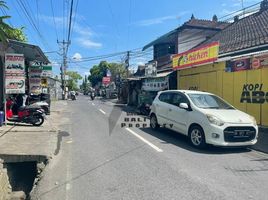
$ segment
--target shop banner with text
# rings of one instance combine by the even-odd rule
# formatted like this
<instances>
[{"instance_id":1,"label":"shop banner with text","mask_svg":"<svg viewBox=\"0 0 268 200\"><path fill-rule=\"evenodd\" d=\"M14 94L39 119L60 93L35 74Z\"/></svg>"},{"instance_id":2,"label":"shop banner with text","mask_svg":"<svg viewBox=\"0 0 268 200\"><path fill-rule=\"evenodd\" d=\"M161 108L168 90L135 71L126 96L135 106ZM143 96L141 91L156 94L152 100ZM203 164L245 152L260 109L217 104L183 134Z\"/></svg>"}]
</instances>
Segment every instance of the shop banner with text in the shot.
<instances>
[{"instance_id":1,"label":"shop banner with text","mask_svg":"<svg viewBox=\"0 0 268 200\"><path fill-rule=\"evenodd\" d=\"M210 62L216 61L218 57L219 49L219 42L214 42L207 45L203 46L199 48L193 49L180 54L174 55L172 60L173 62L173 70L183 69L188 68L195 65L204 64Z\"/></svg>"},{"instance_id":2,"label":"shop banner with text","mask_svg":"<svg viewBox=\"0 0 268 200\"><path fill-rule=\"evenodd\" d=\"M25 59L23 54L20 54L8 53L6 54L5 55L5 86L6 94L21 94L25 93Z\"/></svg>"}]
</instances>

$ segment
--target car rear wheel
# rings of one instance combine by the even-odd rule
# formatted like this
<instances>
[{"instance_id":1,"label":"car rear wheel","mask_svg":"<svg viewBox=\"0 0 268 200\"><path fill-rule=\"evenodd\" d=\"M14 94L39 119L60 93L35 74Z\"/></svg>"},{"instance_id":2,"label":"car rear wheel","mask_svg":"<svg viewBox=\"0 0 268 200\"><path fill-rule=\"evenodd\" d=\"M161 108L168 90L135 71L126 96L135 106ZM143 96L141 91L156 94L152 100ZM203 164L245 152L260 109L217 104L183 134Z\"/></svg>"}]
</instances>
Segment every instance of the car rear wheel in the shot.
<instances>
[{"instance_id":1,"label":"car rear wheel","mask_svg":"<svg viewBox=\"0 0 268 200\"><path fill-rule=\"evenodd\" d=\"M206 147L206 144L205 137L203 129L199 126L194 126L190 129L189 133L189 137L191 142L193 146L201 149Z\"/></svg>"},{"instance_id":2,"label":"car rear wheel","mask_svg":"<svg viewBox=\"0 0 268 200\"><path fill-rule=\"evenodd\" d=\"M158 129L159 127L159 126L156 115L154 114L153 113L150 117L150 127L154 130Z\"/></svg>"}]
</instances>

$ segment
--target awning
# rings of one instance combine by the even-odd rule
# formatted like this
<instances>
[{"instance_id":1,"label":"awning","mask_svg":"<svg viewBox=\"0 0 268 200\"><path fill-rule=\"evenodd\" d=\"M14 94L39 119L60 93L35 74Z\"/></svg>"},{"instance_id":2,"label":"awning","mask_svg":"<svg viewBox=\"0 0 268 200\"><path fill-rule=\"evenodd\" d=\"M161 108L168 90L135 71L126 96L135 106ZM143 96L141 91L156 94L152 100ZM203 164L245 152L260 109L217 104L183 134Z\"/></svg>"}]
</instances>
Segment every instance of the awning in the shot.
<instances>
[{"instance_id":1,"label":"awning","mask_svg":"<svg viewBox=\"0 0 268 200\"><path fill-rule=\"evenodd\" d=\"M9 45L15 52L13 53L19 53L24 54L25 58L29 61L35 61L35 60L46 63L49 63L49 61L47 57L46 57L44 53L40 48L39 46L33 45L18 41L14 40L9 40L8 46Z\"/></svg>"},{"instance_id":2,"label":"awning","mask_svg":"<svg viewBox=\"0 0 268 200\"><path fill-rule=\"evenodd\" d=\"M158 78L165 77L172 73L174 71L170 71L166 72L163 72L159 73L158 72L156 76L146 77L147 76L141 77L139 78L144 79L148 78L146 79L151 78Z\"/></svg>"},{"instance_id":3,"label":"awning","mask_svg":"<svg viewBox=\"0 0 268 200\"><path fill-rule=\"evenodd\" d=\"M158 73L156 77L165 77L172 73L174 71L169 71L171 72L164 72Z\"/></svg>"}]
</instances>

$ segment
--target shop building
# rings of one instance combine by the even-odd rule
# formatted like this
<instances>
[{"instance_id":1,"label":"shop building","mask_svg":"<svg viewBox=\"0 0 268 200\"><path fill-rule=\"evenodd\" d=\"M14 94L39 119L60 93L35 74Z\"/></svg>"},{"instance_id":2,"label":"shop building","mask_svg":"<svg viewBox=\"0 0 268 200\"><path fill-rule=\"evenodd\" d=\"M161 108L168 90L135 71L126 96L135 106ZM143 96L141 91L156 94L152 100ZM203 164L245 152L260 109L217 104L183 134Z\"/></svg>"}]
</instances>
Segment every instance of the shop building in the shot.
<instances>
[{"instance_id":1,"label":"shop building","mask_svg":"<svg viewBox=\"0 0 268 200\"><path fill-rule=\"evenodd\" d=\"M268 19L268 1L264 0L261 4L260 11L256 13L241 19L235 18L234 22L221 31L192 50L193 51L217 42L219 43L218 56L216 60L212 60L204 63L190 65L179 66L177 61L173 59L173 66L177 71L177 89L191 89L210 92L219 95L237 108L255 117L259 125L268 126ZM189 52L184 52L185 55Z\"/></svg>"},{"instance_id":2,"label":"shop building","mask_svg":"<svg viewBox=\"0 0 268 200\"><path fill-rule=\"evenodd\" d=\"M9 40L8 44L0 43L0 56L2 57L1 61L0 74L0 108L3 109L4 105L4 99L5 93L4 87L5 87L4 82L4 70L7 74L6 63L5 58L8 54L12 56L16 56L17 55L23 58L23 63L15 66L13 74L9 75L6 74L6 84L11 82L7 82L7 75L13 79L10 79L14 86L19 85L15 82L19 79L16 78L17 75L14 76L15 72L20 68L23 72L22 74L23 80L20 80L20 83L23 83L23 93L27 92L31 92L31 87L30 89L31 84L29 80L31 79L31 73L29 73L30 68L31 64L38 64L42 63L42 65L37 67L40 68L45 62L46 68L40 72L38 79L40 88L42 87L48 91L48 88L46 78L51 75L52 71L52 66L47 66L50 62L43 52L38 46L25 43L13 40ZM6 92L6 93L13 94L17 94L17 92L13 93L14 92ZM37 76L37 73L32 75ZM9 71L13 71L10 68ZM22 93L22 89L21 91L18 93ZM37 79L37 77L34 78Z\"/></svg>"},{"instance_id":3,"label":"shop building","mask_svg":"<svg viewBox=\"0 0 268 200\"><path fill-rule=\"evenodd\" d=\"M151 104L158 91L177 88L177 72L173 71L172 66L172 56L178 53L183 52L190 49L204 41L209 37L220 31L230 23L222 22L218 22L217 18L215 15L212 20L203 20L197 19L192 15L191 19L183 24L183 25L175 29L144 46L142 50L146 52L149 48L153 47L153 60L149 61L145 66L139 66L136 73L134 74L135 78L128 78L128 105L137 106L141 105L143 103L147 103Z\"/></svg>"}]
</instances>

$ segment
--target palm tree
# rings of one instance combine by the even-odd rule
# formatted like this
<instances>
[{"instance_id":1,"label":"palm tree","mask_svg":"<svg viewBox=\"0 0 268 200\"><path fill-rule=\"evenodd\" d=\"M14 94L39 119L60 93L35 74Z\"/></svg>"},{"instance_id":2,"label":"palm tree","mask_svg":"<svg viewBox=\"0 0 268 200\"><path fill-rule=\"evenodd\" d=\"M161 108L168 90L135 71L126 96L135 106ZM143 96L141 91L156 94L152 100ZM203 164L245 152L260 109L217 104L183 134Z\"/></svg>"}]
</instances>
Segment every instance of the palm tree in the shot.
<instances>
[{"instance_id":1,"label":"palm tree","mask_svg":"<svg viewBox=\"0 0 268 200\"><path fill-rule=\"evenodd\" d=\"M13 39L21 41L26 41L26 37L24 33L23 32L23 27L21 28L14 28L9 25L3 21L6 19L11 18L11 16L7 16L7 15L5 16L0 16L0 41L5 42L7 42L7 39ZM0 7L2 7L4 9L9 9L5 1L0 1Z\"/></svg>"}]
</instances>

